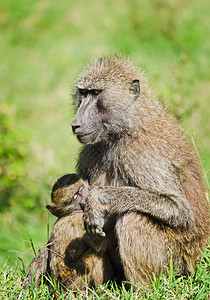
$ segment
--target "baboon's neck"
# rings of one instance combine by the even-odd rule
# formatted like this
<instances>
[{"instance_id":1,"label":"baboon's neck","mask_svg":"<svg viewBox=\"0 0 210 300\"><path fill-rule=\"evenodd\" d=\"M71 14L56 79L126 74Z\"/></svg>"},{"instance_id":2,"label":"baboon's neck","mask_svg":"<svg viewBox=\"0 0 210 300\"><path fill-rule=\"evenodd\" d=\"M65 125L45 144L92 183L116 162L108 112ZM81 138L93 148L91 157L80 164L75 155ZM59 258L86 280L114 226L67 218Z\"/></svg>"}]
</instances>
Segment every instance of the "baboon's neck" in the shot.
<instances>
[{"instance_id":1,"label":"baboon's neck","mask_svg":"<svg viewBox=\"0 0 210 300\"><path fill-rule=\"evenodd\" d=\"M98 185L124 185L125 183L123 179L122 170L121 161L122 151L127 152L126 147L130 146L127 140L130 137L124 136L119 139L116 139L114 143L113 141L110 143L101 142L94 144L85 146L80 153L78 162L77 167L77 172L84 180L88 180L90 184L94 181L94 184L98 183Z\"/></svg>"}]
</instances>

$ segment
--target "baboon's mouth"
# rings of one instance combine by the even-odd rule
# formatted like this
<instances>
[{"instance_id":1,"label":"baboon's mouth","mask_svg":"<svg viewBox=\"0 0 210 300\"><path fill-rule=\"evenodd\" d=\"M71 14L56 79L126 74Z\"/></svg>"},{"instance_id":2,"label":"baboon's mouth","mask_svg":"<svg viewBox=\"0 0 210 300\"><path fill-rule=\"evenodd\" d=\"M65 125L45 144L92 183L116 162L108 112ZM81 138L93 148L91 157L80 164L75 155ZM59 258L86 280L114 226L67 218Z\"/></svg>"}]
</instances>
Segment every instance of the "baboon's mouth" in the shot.
<instances>
[{"instance_id":1,"label":"baboon's mouth","mask_svg":"<svg viewBox=\"0 0 210 300\"><path fill-rule=\"evenodd\" d=\"M82 134L77 134L77 137L81 138L87 136L89 136L95 132L93 130L93 132Z\"/></svg>"},{"instance_id":2,"label":"baboon's mouth","mask_svg":"<svg viewBox=\"0 0 210 300\"><path fill-rule=\"evenodd\" d=\"M84 134L77 134L77 140L78 138L79 142L83 143L87 144L85 143L90 143L94 141L96 137L95 132L95 131L92 132Z\"/></svg>"}]
</instances>

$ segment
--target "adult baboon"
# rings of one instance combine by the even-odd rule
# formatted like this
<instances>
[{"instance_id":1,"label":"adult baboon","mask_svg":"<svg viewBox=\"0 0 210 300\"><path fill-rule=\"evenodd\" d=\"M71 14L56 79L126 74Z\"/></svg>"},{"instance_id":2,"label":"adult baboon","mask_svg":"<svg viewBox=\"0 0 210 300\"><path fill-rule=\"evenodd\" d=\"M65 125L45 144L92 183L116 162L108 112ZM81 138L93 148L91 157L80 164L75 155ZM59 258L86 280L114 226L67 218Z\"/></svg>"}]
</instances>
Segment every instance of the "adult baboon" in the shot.
<instances>
[{"instance_id":1,"label":"adult baboon","mask_svg":"<svg viewBox=\"0 0 210 300\"><path fill-rule=\"evenodd\" d=\"M62 287L73 290L84 288L84 281L90 286L104 283L117 277L117 273L114 269L115 264L110 261L109 252L117 259L115 240L112 233L108 234L108 239L100 241L90 237L86 232L84 228L83 215L84 202L89 190L88 183L84 181L75 174L69 174L60 178L53 187L51 197L53 202L46 206L54 215L59 217L52 230L49 242L40 251L35 257L29 267L26 281L24 283L24 288L32 283L33 277L35 281L35 286L39 285L43 275L53 275L56 283L60 282Z\"/></svg>"},{"instance_id":2,"label":"adult baboon","mask_svg":"<svg viewBox=\"0 0 210 300\"><path fill-rule=\"evenodd\" d=\"M189 272L200 254L200 249L205 245L208 234L208 215L207 192L203 184L202 175L197 156L176 121L151 93L143 72L133 66L128 60L115 58L97 59L85 69L76 82L75 103L77 107L77 113L72 123L72 129L81 143L85 144L79 156L77 167L78 175L88 182L93 188L89 194L85 207L84 218L87 231L93 235L106 238L105 226L110 217L115 216L116 220L115 232L120 256L125 274L127 280L136 283L147 284L152 273L158 275L159 267L163 269L169 266L170 259L172 254L174 267L179 268L181 275Z\"/></svg>"}]
</instances>

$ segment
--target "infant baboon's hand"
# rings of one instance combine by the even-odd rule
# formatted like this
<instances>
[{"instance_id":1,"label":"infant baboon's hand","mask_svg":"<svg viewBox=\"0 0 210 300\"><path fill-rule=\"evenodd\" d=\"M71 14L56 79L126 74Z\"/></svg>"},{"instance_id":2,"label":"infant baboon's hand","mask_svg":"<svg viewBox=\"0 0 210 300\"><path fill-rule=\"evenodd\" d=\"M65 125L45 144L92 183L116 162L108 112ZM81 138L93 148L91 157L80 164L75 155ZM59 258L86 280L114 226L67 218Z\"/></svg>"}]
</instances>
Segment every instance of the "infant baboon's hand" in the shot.
<instances>
[{"instance_id":1,"label":"infant baboon's hand","mask_svg":"<svg viewBox=\"0 0 210 300\"><path fill-rule=\"evenodd\" d=\"M85 208L83 217L84 221L85 228L88 233L95 236L96 237L105 237L106 235L103 229L105 221L105 218L108 213L109 209L109 200L107 196L106 198L106 194L103 194L103 189L101 188L94 188L89 194L88 198L86 200Z\"/></svg>"}]
</instances>

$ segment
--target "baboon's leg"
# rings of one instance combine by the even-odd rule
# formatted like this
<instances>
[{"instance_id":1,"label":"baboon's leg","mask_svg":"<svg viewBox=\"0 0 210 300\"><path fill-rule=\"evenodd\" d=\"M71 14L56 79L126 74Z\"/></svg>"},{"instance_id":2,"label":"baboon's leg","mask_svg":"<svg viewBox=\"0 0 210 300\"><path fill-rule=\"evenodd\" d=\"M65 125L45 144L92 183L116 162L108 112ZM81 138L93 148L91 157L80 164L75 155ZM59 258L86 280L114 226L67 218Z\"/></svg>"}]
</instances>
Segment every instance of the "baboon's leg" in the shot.
<instances>
[{"instance_id":1,"label":"baboon's leg","mask_svg":"<svg viewBox=\"0 0 210 300\"><path fill-rule=\"evenodd\" d=\"M83 255L79 260L71 264L67 267L61 266L59 277L61 282L67 289L72 290L77 290L77 288L81 290L84 289L84 283L87 283L89 287L100 284L106 283L108 281L114 279L114 274L113 269L108 256L106 254L100 255L97 254L91 249Z\"/></svg>"},{"instance_id":2,"label":"baboon's leg","mask_svg":"<svg viewBox=\"0 0 210 300\"><path fill-rule=\"evenodd\" d=\"M117 222L116 227L116 231L118 242L119 251L125 274L126 280L134 283L138 283L145 285L149 283L151 278L153 278L153 272L157 277L160 269L164 270L165 266L169 267L170 263L171 253L173 256L174 263L181 266L181 255L175 240L173 242L173 234L169 235L164 225L159 225L152 221L146 216L135 213L129 213L121 217Z\"/></svg>"}]
</instances>

